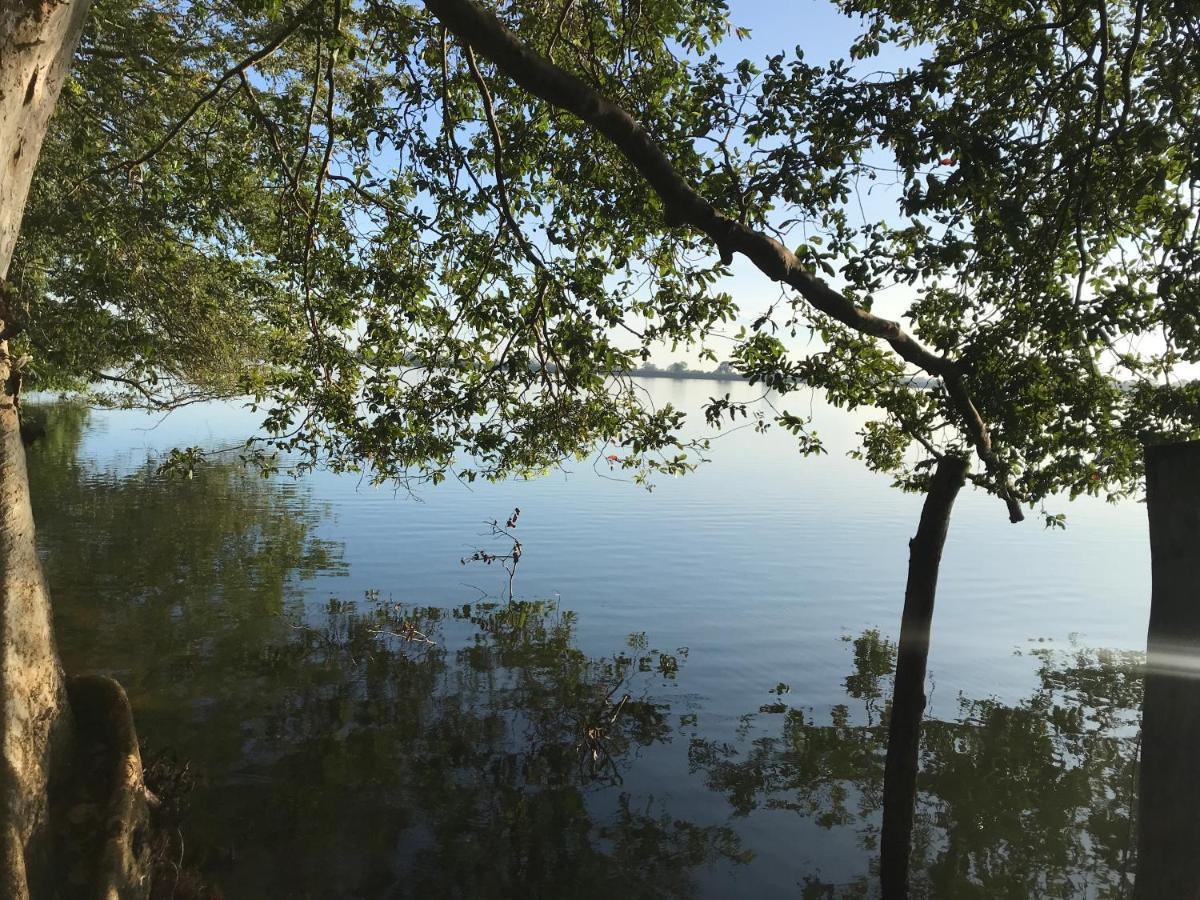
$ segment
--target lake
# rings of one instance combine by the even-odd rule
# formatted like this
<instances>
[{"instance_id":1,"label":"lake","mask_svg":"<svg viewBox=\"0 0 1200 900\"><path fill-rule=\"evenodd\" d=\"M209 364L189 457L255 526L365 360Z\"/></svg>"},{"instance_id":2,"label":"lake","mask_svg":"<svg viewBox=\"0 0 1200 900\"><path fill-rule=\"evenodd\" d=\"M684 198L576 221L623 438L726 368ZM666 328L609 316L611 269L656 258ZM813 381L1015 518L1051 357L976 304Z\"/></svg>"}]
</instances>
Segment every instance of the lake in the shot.
<instances>
[{"instance_id":1,"label":"lake","mask_svg":"<svg viewBox=\"0 0 1200 900\"><path fill-rule=\"evenodd\" d=\"M421 489L416 497L329 472L263 479L228 460L202 467L191 480L156 476L154 462L173 446L237 444L258 420L234 406L192 406L167 417L40 405L49 432L28 450L36 519L55 606L58 641L68 672L112 672L129 691L150 772L178 805L177 896L276 897L862 897L875 895L887 714L908 554L921 503L845 456L864 418L811 401L828 456L801 459L786 432L733 431L714 441L708 463L686 478L659 478L652 492L626 482L605 463L581 462L538 480ZM941 897L1120 897L1133 873L1129 836L1150 583L1145 506L1088 500L1052 505L1069 516L1065 532L1009 523L1000 501L964 490L947 540L932 638L913 856L913 893ZM653 399L695 412L710 395L754 391L730 382L646 380ZM518 507L522 553L509 604L503 562L461 561L478 550L504 556L513 543L490 533Z\"/></svg>"}]
</instances>

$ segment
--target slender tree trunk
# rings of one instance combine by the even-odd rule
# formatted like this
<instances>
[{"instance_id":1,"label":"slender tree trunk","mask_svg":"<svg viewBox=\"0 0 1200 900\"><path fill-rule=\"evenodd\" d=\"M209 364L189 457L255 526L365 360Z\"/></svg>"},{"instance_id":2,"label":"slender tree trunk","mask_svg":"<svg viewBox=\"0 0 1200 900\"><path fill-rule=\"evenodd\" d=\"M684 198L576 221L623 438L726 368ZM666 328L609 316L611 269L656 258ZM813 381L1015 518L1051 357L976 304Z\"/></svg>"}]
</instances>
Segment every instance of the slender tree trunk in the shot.
<instances>
[{"instance_id":1,"label":"slender tree trunk","mask_svg":"<svg viewBox=\"0 0 1200 900\"><path fill-rule=\"evenodd\" d=\"M940 562L954 502L965 480L968 464L958 457L944 457L938 464L924 504L916 536L910 542L910 558L902 620L886 756L881 845L881 881L883 897L889 900L908 897L909 860L916 799L916 783L921 724L926 702L924 690L930 633Z\"/></svg>"},{"instance_id":2,"label":"slender tree trunk","mask_svg":"<svg viewBox=\"0 0 1200 900\"><path fill-rule=\"evenodd\" d=\"M7 339L20 324L13 315L5 283L34 168L88 9L90 0L0 0L0 705L0 897L18 899L45 892L48 801L49 772L69 741L70 720L62 673L53 638L49 600L36 549L24 452L19 433L20 362L11 358Z\"/></svg>"},{"instance_id":3,"label":"slender tree trunk","mask_svg":"<svg viewBox=\"0 0 1200 900\"><path fill-rule=\"evenodd\" d=\"M1152 574L1152 590L1143 711L1139 795L1137 817L1139 836L1135 897L1145 900L1200 898L1200 442L1148 446L1145 453Z\"/></svg>"}]
</instances>

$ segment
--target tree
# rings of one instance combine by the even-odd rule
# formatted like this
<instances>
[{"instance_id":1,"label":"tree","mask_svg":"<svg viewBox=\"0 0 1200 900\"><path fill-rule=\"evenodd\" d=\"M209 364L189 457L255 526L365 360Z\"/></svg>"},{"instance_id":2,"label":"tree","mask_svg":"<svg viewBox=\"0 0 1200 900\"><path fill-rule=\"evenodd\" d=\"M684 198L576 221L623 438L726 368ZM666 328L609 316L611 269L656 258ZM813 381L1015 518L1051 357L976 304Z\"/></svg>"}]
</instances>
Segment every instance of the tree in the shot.
<instances>
[{"instance_id":1,"label":"tree","mask_svg":"<svg viewBox=\"0 0 1200 900\"><path fill-rule=\"evenodd\" d=\"M965 480L966 464L961 458L949 457L940 460L922 510L918 532L910 543L910 560L895 670L895 688L889 725L883 805L880 871L884 897L905 899L908 895L911 840L917 794L916 784L922 721L926 705L925 686L928 654L938 574L954 501Z\"/></svg>"},{"instance_id":2,"label":"tree","mask_svg":"<svg viewBox=\"0 0 1200 900\"><path fill-rule=\"evenodd\" d=\"M1194 793L1190 787L1196 775L1196 748L1200 740L1200 708L1194 692L1195 666L1200 645L1200 610L1195 589L1200 578L1195 552L1200 546L1200 522L1197 518L1200 494L1194 466L1200 459L1200 444L1192 442L1147 447L1147 500L1153 577L1142 722L1142 756L1139 774L1139 813L1138 857L1142 862L1136 887L1138 897L1187 896L1200 892L1200 865L1186 849L1196 831Z\"/></svg>"},{"instance_id":3,"label":"tree","mask_svg":"<svg viewBox=\"0 0 1200 900\"><path fill-rule=\"evenodd\" d=\"M0 722L0 892L16 898L28 896L27 859L45 853L48 775L68 736L65 687L53 645L48 600L35 546L23 449L20 440L17 404L21 379L20 362L8 353L13 324L6 278L34 166L83 23L85 3L50 5L22 2L0 8L0 155L3 177L0 187L0 349L0 513L0 675L3 679L3 713Z\"/></svg>"},{"instance_id":4,"label":"tree","mask_svg":"<svg viewBox=\"0 0 1200 900\"><path fill-rule=\"evenodd\" d=\"M1157 390L1146 380L1193 356L1190 319L1154 296L1195 296L1195 210L1188 191L1199 166L1190 133L1195 78L1186 53L1197 41L1196 17L1175 4L1078 6L1060 21L1003 7L926 12L906 4L846 3L843 9L865 15L869 27L850 55L872 56L885 44L935 48L920 64L887 81L858 80L841 60L823 67L776 55L761 75L747 62L726 75L714 60L694 68L697 102L706 104L700 135L724 126L723 152L739 136L747 151L703 176L675 144L695 123L664 127L640 106L625 108L594 82L536 52L536 34L517 14L502 22L468 0L434 0L427 5L449 29L492 60L532 115L544 102L577 116L607 137L658 198L667 224L699 231L726 260L738 252L794 292L777 322L769 310L737 352L744 371L779 390L817 384L843 405L872 404L888 414L864 435L864 459L915 484L901 451L914 441L933 456L973 449L988 471L972 479L1006 498L1015 520L1019 502L1038 502L1055 490L1120 493L1135 484L1139 455L1135 429L1152 422L1179 434L1194 430L1192 386ZM888 220L851 228L843 208L858 180L875 180L880 170L896 176L903 228ZM869 310L888 277L919 287L909 315L929 349ZM828 234L793 253L770 235L776 205ZM766 328L807 326L824 340L827 349L796 361ZM1160 328L1168 335L1161 353L1121 352L1113 341ZM815 267L840 276L847 287L839 294L808 272ZM932 391L916 390L905 364L936 378ZM888 342L896 356L881 353L875 338ZM1138 379L1136 390L1120 390L1126 379Z\"/></svg>"},{"instance_id":5,"label":"tree","mask_svg":"<svg viewBox=\"0 0 1200 900\"><path fill-rule=\"evenodd\" d=\"M1200 43L1200 16L1176 4L1078 5L1057 15L996 5L968 10L903 3L843 3L867 18L868 28L851 55L873 56L884 42L910 48L931 42L936 49L917 68L883 81L859 81L840 60L825 68L775 55L758 85L751 64L739 65L731 103L714 103L727 129L719 140L732 216L713 203L636 118L587 80L561 68L471 0L428 0L440 20L527 92L589 123L618 147L662 201L666 221L706 234L726 264L739 252L816 309L793 308L783 325L793 333L804 321L829 349L794 362L776 336L758 332L737 349L746 373L783 392L802 384L824 387L836 404L878 406L887 416L866 428L861 456L873 467L897 472L902 486L924 486L931 460L958 468L968 447L985 466L972 480L1006 500L1012 522L1022 519L1021 505L1063 489L1118 497L1133 490L1140 474L1139 425L1187 437L1198 429L1197 382L1174 388L1170 379L1178 361L1195 359L1195 314L1170 307L1195 308L1200 160L1194 136L1197 77L1189 57ZM855 229L836 205L859 177L876 178L870 154L881 151L898 182L906 227L867 222ZM920 286L908 316L929 348L870 312L871 299L888 277ZM808 214L824 232L793 252L767 233L771 202L788 201L796 221ZM889 765L915 761L920 719L896 708L892 723L898 742ZM917 534L908 583L925 582L927 630L941 539L923 567ZM907 896L907 841L899 842L904 859L884 853L884 895ZM885 804L885 827L907 831L916 789L911 778L904 798ZM1116 344L1148 329L1162 330L1161 351L1147 354ZM805 259L834 275L830 260L842 261L843 293L810 276ZM937 379L932 391L920 396L902 361ZM802 419L784 413L779 419L813 449ZM710 420L745 410L727 400L711 405ZM738 159L729 148L736 132L754 149ZM899 359L881 355L871 337L886 340ZM913 443L924 449L915 465L903 455ZM770 309L753 330L773 322ZM939 493L935 479L926 510ZM953 169L941 179L933 167Z\"/></svg>"},{"instance_id":6,"label":"tree","mask_svg":"<svg viewBox=\"0 0 1200 900\"><path fill-rule=\"evenodd\" d=\"M233 8L200 4L100 3L70 0L52 7L27 3L1 17L3 158L20 162L3 198L4 376L27 354L21 377L5 378L4 539L5 697L29 696L5 710L5 893L20 897L50 869L37 847L46 831L46 786L57 755L69 752L69 721L34 542L17 422L20 383L71 388L100 378L115 387L114 400L168 408L200 397L241 392L272 403L267 423L277 445L343 467L367 465L375 477L442 479L462 450L478 461L462 478L533 470L611 437L633 445L629 460L675 444L676 412L643 410L628 379L609 379L606 373L628 370L636 354L615 348L606 331L618 317L598 262L612 244L612 232L589 223L577 259L539 268L537 280L512 271L515 259L532 266L538 254L497 222L514 219L501 175L484 191L477 175L498 158L477 126L454 122L474 104L478 84L464 56L444 73L438 31L408 7L320 5ZM722 313L723 299L693 311L690 298L707 274L677 273L664 255L654 308L676 319L655 331L685 336L694 321ZM42 140L50 147L11 272L8 265ZM567 315L550 293L552 279L569 279L576 296L590 301L589 314ZM673 72L653 33L643 41L647 84ZM83 31L82 52L52 132L46 131L69 59ZM385 178L367 163L380 149L404 154L405 166ZM624 238L647 257L660 252L645 224ZM561 176L588 156L582 144L560 157ZM568 206L554 227L572 228L591 216ZM715 29L720 12L696 16L679 28ZM447 112L443 128L427 132L418 125L437 107ZM676 454L648 464L679 472L687 462Z\"/></svg>"},{"instance_id":7,"label":"tree","mask_svg":"<svg viewBox=\"0 0 1200 900\"><path fill-rule=\"evenodd\" d=\"M19 811L6 859L19 858L36 830L60 688L36 562L17 429L15 358L28 353L30 381L50 386L107 377L127 398L169 406L202 393L247 392L263 405L273 443L305 458L401 481L526 473L613 439L636 475L689 468L678 410L645 408L626 376L655 346L701 341L736 315L716 281L735 254L744 255L785 293L742 334L733 357L744 374L772 389L823 388L836 404L876 406L883 416L864 430L861 457L908 488L925 487L930 463L949 456L979 458L972 482L1002 498L1014 520L1055 491L1128 493L1139 479L1138 433L1149 428L1186 437L1196 430L1197 388L1170 379L1178 363L1196 358L1196 16L1187 4L1147 0L1026 10L1003 4L844 3L866 28L850 55L867 58L892 45L921 58L889 79L861 78L843 61L820 66L783 55L727 68L711 50L730 30L724 5L685 0L624 6L568 0L555 17L520 1L493 15L467 0L429 0L421 7L373 2L246 5L100 2L90 20L85 0L45 6L26 0L0 15L0 156L12 170L0 199L0 273L6 280L3 429L5 649L40 648L3 669L30 679L30 708L50 711L36 722L5 719L5 754L17 774L6 809ZM900 212L855 227L847 210L853 190L884 172L893 179ZM874 296L894 281L914 286L910 333L872 310ZM12 270L8 266L42 139L58 176L39 179ZM85 20L88 30L62 115L46 126ZM802 417L781 410L779 423L819 450ZM797 355L781 337L810 331L819 349ZM1131 341L1161 332L1162 344L1139 353ZM726 399L709 408L712 420L740 411Z\"/></svg>"}]
</instances>

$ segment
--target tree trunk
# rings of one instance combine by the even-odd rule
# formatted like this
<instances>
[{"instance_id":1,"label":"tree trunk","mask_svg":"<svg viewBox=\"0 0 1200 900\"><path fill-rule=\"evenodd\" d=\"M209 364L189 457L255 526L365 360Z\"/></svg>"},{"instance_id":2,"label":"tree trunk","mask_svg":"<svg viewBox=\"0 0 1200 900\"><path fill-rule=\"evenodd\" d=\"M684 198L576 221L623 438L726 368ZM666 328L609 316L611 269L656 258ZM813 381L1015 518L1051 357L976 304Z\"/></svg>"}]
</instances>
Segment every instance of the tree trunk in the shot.
<instances>
[{"instance_id":1,"label":"tree trunk","mask_svg":"<svg viewBox=\"0 0 1200 900\"><path fill-rule=\"evenodd\" d=\"M1152 589L1143 711L1139 795L1137 816L1139 837L1135 896L1147 900L1161 898L1200 899L1200 647L1200 442L1148 446L1145 453L1152 574Z\"/></svg>"},{"instance_id":2,"label":"tree trunk","mask_svg":"<svg viewBox=\"0 0 1200 900\"><path fill-rule=\"evenodd\" d=\"M62 671L54 644L48 595L36 550L24 454L13 397L7 389L0 395L0 516L0 689L4 693L0 720L0 824L3 856L0 860L0 897L24 898L38 883L47 847L48 784L51 769L66 751L70 722Z\"/></svg>"},{"instance_id":3,"label":"tree trunk","mask_svg":"<svg viewBox=\"0 0 1200 900\"><path fill-rule=\"evenodd\" d=\"M62 673L53 638L49 600L36 550L25 458L19 431L20 362L10 358L7 338L20 323L13 320L5 284L35 164L89 6L89 0L0 0L0 699L0 896L17 899L46 892L48 836L48 782L53 765L67 749L71 722Z\"/></svg>"},{"instance_id":4,"label":"tree trunk","mask_svg":"<svg viewBox=\"0 0 1200 900\"><path fill-rule=\"evenodd\" d=\"M940 459L924 504L916 536L910 542L910 559L903 611L886 756L881 845L881 884L884 899L895 900L908 897L909 860L916 798L916 785L921 723L926 701L924 690L930 633L940 562L954 502L965 480L968 464L957 456Z\"/></svg>"},{"instance_id":5,"label":"tree trunk","mask_svg":"<svg viewBox=\"0 0 1200 900\"><path fill-rule=\"evenodd\" d=\"M5 0L0 5L0 283L6 278L22 218L29 187L45 134L82 31L91 0Z\"/></svg>"}]
</instances>

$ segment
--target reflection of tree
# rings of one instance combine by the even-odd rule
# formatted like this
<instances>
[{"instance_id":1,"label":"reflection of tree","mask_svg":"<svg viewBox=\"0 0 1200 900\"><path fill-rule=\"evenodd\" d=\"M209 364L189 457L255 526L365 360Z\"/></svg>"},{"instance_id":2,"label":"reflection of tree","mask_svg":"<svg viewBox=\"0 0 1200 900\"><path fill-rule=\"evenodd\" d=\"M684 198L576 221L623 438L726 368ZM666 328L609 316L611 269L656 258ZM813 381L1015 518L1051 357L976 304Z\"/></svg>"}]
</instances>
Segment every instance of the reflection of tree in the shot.
<instances>
[{"instance_id":1,"label":"reflection of tree","mask_svg":"<svg viewBox=\"0 0 1200 900\"><path fill-rule=\"evenodd\" d=\"M1039 686L1031 696L1012 706L993 699L960 698L958 721L923 723L917 819L912 850L913 895L937 897L1042 897L1117 896L1133 874L1133 861L1128 857L1140 683L1136 654L1080 651L1039 654ZM827 724L794 707L783 713L780 727L737 747L695 739L690 750L693 767L743 815L758 806L796 810L828 828L853 828L865 849L876 850L887 736L874 700L889 693L895 646L871 631L855 640L855 669L846 682L848 697L858 703L835 707ZM860 882L835 888L810 882L811 896L858 896L868 885L866 872ZM771 721L761 718L752 721L746 736Z\"/></svg>"},{"instance_id":2,"label":"reflection of tree","mask_svg":"<svg viewBox=\"0 0 1200 900\"><path fill-rule=\"evenodd\" d=\"M260 480L229 464L204 466L191 481L157 479L149 466L125 473L98 471L75 460L84 419L47 408L49 439L30 456L40 534L58 607L60 641L67 660L118 672L129 688L143 737L152 749L169 748L202 775L185 817L185 862L233 896L690 896L692 868L707 862L746 859L731 829L690 824L620 787L638 752L671 736L669 706L649 693L651 684L673 677L683 655L654 651L639 634L610 658L590 657L576 645L575 618L548 603L478 604L455 608L400 608L375 596L358 605L331 599L324 609L303 609L302 579L339 568L337 548L314 536L323 514L299 484Z\"/></svg>"},{"instance_id":3,"label":"reflection of tree","mask_svg":"<svg viewBox=\"0 0 1200 900\"><path fill-rule=\"evenodd\" d=\"M338 548L314 535L323 513L296 485L267 482L233 463L203 466L191 480L158 478L150 461L129 471L94 468L76 459L87 409L55 404L35 411L47 425L46 436L28 451L40 547L44 550L47 576L56 597L56 625L68 670L102 669L118 671L135 702L141 692L143 678L159 678L161 687L188 690L183 679L212 677L205 689L216 690L222 668L249 646L263 643L277 628L286 604L299 600L298 582L318 572L339 570Z\"/></svg>"},{"instance_id":4,"label":"reflection of tree","mask_svg":"<svg viewBox=\"0 0 1200 900\"><path fill-rule=\"evenodd\" d=\"M670 737L668 706L647 696L651 676L662 677L662 656L637 640L612 658L591 658L575 647L574 617L542 602L415 609L377 602L362 610L347 604L332 604L323 623L311 623L290 646L293 664L276 686L286 697L246 722L264 738L235 792L219 805L222 820L249 819L269 801L289 831L274 834L275 851L295 861L286 878L288 890L375 896L457 897L556 896L690 896L695 890L689 871L704 862L745 859L732 830L685 823L613 789L634 751ZM582 763L582 736L600 720L609 722L602 739L614 766L597 771ZM238 891L279 890L278 882L245 881L265 874L252 869L238 873ZM414 622L437 646L404 641L404 622ZM614 719L617 695L631 695Z\"/></svg>"}]
</instances>

